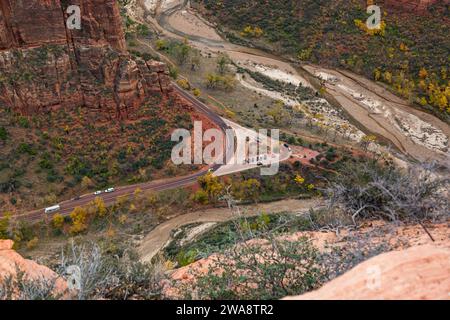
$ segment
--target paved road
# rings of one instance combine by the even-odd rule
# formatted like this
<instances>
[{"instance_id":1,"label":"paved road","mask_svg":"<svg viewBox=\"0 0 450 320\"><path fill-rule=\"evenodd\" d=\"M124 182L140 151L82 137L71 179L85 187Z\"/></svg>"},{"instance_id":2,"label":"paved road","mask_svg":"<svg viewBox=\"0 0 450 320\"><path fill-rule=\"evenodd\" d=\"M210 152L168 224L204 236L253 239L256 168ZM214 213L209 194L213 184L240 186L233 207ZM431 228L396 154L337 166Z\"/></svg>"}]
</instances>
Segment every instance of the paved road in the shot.
<instances>
[{"instance_id":1,"label":"paved road","mask_svg":"<svg viewBox=\"0 0 450 320\"><path fill-rule=\"evenodd\" d=\"M128 196L133 195L136 189L139 189L143 191L161 191L179 188L195 184L200 176L206 174L208 170L204 170L184 177L161 181L154 181L147 183L139 184L116 188L115 192L109 193L105 193L99 196L102 198L107 206L115 203L117 199L123 196ZM87 205L95 199L98 195L90 194L81 196L79 199L76 199L65 201L59 204L62 209L58 212L64 216L68 216L76 207L84 206ZM43 209L39 209L25 214L14 216L30 222L38 221L43 218L45 214ZM218 165L213 168L217 169Z\"/></svg>"},{"instance_id":2,"label":"paved road","mask_svg":"<svg viewBox=\"0 0 450 320\"><path fill-rule=\"evenodd\" d=\"M241 126L227 119L224 119L225 123L234 130L235 136L241 136L239 141L245 141L242 139L248 139L248 144L253 144L258 146L259 150L259 154L263 156L266 155L266 159L257 160L257 156L251 156L250 150L246 150L246 154L243 154L249 162L244 164L243 160L236 156L236 152L232 152L233 156L228 160L226 165L221 166L215 173L216 176L224 176L239 172L245 171L257 168L259 167L258 163L262 163L266 167L272 166L281 162L288 160L292 154L291 150L282 143L269 137L266 137L253 130ZM269 148L279 149L279 153L275 155L274 153L260 151ZM274 168L274 173L278 169ZM259 139L261 143L257 143ZM229 145L226 149L230 149Z\"/></svg>"},{"instance_id":3,"label":"paved road","mask_svg":"<svg viewBox=\"0 0 450 320\"><path fill-rule=\"evenodd\" d=\"M199 177L207 173L209 169L208 168L201 171L184 177L180 177L161 181L155 181L116 188L115 192L105 193L101 195L87 194L82 196L78 199L73 199L59 203L61 210L58 212L64 216L68 215L77 207L86 205L93 201L96 197L100 196L104 201L106 205L113 205L119 197L126 196L134 194L135 190L139 189L143 191L161 191L179 188L195 184ZM203 113L220 128L224 131L229 128L222 118L209 109L206 105L180 88L175 82L173 85L175 92L191 103L196 109L198 111ZM34 222L43 218L45 214L43 209L39 209L23 214L14 216L30 222ZM220 165L214 165L210 167L215 171L219 169Z\"/></svg>"},{"instance_id":4,"label":"paved road","mask_svg":"<svg viewBox=\"0 0 450 320\"><path fill-rule=\"evenodd\" d=\"M220 171L220 176L248 170L256 167L256 164L243 165L231 163L223 165L216 164L196 173L187 176L127 186L119 187L113 192L100 195L88 194L84 195L79 198L66 201L59 203L61 209L58 213L67 216L77 207L86 205L93 201L96 197L100 196L104 201L106 205L113 205L119 197L133 195L136 189L144 191L161 191L179 188L195 184L200 176L204 176L211 168L215 172ZM176 93L191 103L199 112L203 113L220 128L224 132L228 129L244 128L228 120L224 119L215 113L204 104L174 83L173 86ZM33 222L38 221L45 216L44 209L40 209L23 214L15 216L26 221ZM279 161L285 160L289 158L290 153L283 145L280 149L282 155ZM234 148L234 144L226 141L227 149ZM247 129L249 136L257 134L250 129Z\"/></svg>"}]
</instances>

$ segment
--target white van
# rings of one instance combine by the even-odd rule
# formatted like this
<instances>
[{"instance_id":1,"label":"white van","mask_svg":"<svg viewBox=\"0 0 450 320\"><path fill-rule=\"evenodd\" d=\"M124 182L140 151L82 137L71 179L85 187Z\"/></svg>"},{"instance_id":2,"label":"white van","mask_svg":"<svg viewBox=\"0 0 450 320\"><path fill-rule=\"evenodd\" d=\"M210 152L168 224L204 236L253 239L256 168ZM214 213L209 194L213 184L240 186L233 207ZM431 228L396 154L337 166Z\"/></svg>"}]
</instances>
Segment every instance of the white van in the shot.
<instances>
[{"instance_id":1,"label":"white van","mask_svg":"<svg viewBox=\"0 0 450 320\"><path fill-rule=\"evenodd\" d=\"M45 214L48 214L60 211L61 208L60 205L56 205L45 209Z\"/></svg>"}]
</instances>

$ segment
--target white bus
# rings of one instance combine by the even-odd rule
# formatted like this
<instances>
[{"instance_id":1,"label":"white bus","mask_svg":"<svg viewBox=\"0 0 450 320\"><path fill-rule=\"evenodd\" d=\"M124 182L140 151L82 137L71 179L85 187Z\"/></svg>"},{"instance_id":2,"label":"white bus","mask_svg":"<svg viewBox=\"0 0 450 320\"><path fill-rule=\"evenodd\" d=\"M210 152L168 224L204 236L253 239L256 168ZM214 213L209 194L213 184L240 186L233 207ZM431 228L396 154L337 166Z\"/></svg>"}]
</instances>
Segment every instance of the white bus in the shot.
<instances>
[{"instance_id":1,"label":"white bus","mask_svg":"<svg viewBox=\"0 0 450 320\"><path fill-rule=\"evenodd\" d=\"M56 212L60 211L61 208L60 205L56 205L45 209L45 214L53 213Z\"/></svg>"}]
</instances>

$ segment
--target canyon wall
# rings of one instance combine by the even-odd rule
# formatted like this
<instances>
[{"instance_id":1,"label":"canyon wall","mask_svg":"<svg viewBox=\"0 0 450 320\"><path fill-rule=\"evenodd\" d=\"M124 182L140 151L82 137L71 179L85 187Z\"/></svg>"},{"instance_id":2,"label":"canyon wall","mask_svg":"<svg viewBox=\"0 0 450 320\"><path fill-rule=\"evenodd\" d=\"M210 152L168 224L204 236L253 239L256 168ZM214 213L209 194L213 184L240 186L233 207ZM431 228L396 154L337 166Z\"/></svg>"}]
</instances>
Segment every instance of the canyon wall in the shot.
<instances>
[{"instance_id":1,"label":"canyon wall","mask_svg":"<svg viewBox=\"0 0 450 320\"><path fill-rule=\"evenodd\" d=\"M61 0L0 0L0 108L11 108L16 112L27 115L60 107L71 108L81 106L98 110L112 118L125 118L143 104L149 96L157 94L168 94L172 91L167 69L163 63L133 58L127 52L120 13L116 0L71 0L70 2ZM81 30L71 30L66 27L68 5L78 5L81 10Z\"/></svg>"}]
</instances>

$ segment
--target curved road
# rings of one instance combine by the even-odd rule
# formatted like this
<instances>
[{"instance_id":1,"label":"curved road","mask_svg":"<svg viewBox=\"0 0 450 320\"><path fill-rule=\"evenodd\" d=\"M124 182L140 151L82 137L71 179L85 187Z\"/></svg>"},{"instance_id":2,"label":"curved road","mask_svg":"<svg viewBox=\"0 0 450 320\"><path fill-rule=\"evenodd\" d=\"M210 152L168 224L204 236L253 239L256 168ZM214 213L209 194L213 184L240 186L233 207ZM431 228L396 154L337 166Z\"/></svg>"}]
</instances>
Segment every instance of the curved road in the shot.
<instances>
[{"instance_id":1,"label":"curved road","mask_svg":"<svg viewBox=\"0 0 450 320\"><path fill-rule=\"evenodd\" d=\"M101 195L87 194L75 199L69 200L59 203L61 209L58 213L67 216L77 207L88 205L91 202L97 197L101 196L107 206L114 204L116 200L120 197L132 195L136 189L140 189L144 191L148 191L152 190L157 191L161 191L183 187L195 184L200 177L207 173L209 169L217 170L221 165L215 165L209 168L193 174L183 177L175 178L167 180L155 181L116 188L115 192L105 193ZM204 114L212 121L223 131L229 129L229 127L221 117L213 112L203 103L180 88L177 84L173 83L173 87L176 93L183 98L191 103L196 109L198 111ZM37 221L41 219L45 216L45 209L41 209L14 216L14 217L31 222Z\"/></svg>"},{"instance_id":2,"label":"curved road","mask_svg":"<svg viewBox=\"0 0 450 320\"><path fill-rule=\"evenodd\" d=\"M114 204L118 198L125 196L133 195L136 189L144 191L160 191L169 190L192 185L196 183L199 177L204 176L211 168L215 172L221 169L220 176L226 175L255 168L257 165L239 165L230 163L225 165L214 164L208 168L193 174L187 176L144 183L115 188L117 189L113 192L100 194L102 195L87 194L75 199L69 200L59 203L61 208L57 213L67 216L77 207L88 205L91 202L97 197L101 197L107 206ZM185 91L173 82L173 87L176 93L194 106L196 110L204 114L220 128L224 132L238 126L230 121L226 121L210 109L203 103L196 98ZM30 222L35 222L47 216L44 208L15 216L14 217ZM279 162L289 159L291 152L285 146L281 146L280 152L281 156ZM234 144L227 141L227 149L232 149L234 154Z\"/></svg>"},{"instance_id":3,"label":"curved road","mask_svg":"<svg viewBox=\"0 0 450 320\"><path fill-rule=\"evenodd\" d=\"M69 200L59 203L61 209L58 213L67 216L77 207L86 205L93 201L95 198L100 196L104 201L107 206L114 204L119 197L133 195L136 189L140 189L144 191L148 191L152 190L157 191L161 191L183 187L195 184L200 177L207 173L209 169L213 169L215 172L221 165L214 165L209 168L187 176L182 177L132 185L116 188L115 192L105 193L101 195L87 194L75 199ZM230 129L223 119L212 111L204 104L186 92L177 85L173 83L173 87L176 93L189 102L196 108L196 110L204 114L212 121L223 131ZM40 220L45 216L44 209L41 209L14 216L15 218L19 218L30 222L34 222Z\"/></svg>"}]
</instances>

